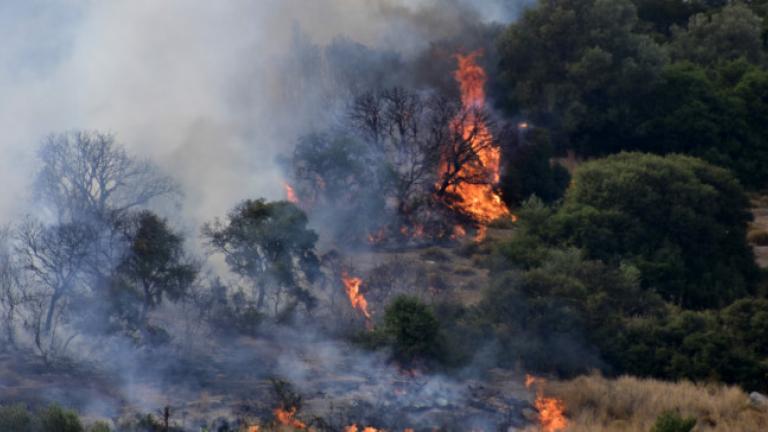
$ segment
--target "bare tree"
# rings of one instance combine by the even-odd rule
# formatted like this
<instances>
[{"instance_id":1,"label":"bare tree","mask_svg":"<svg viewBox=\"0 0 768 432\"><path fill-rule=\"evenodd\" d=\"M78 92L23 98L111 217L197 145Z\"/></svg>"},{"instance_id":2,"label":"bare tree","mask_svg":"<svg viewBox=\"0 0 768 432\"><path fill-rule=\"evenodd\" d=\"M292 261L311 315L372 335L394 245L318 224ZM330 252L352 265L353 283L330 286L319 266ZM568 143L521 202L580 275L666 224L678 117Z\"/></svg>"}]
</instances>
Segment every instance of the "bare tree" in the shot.
<instances>
[{"instance_id":1,"label":"bare tree","mask_svg":"<svg viewBox=\"0 0 768 432\"><path fill-rule=\"evenodd\" d=\"M156 197L179 194L178 185L169 177L164 175L150 162L133 158L115 140L114 135L93 131L74 131L48 136L39 153L43 166L36 179L35 187L38 198L51 207L62 222L92 218L103 221L122 214L134 207L145 205Z\"/></svg>"},{"instance_id":2,"label":"bare tree","mask_svg":"<svg viewBox=\"0 0 768 432\"><path fill-rule=\"evenodd\" d=\"M442 196L452 187L462 184L488 184L496 182L489 175L488 169L485 165L480 155L486 150L496 146L491 129L493 125L487 112L476 108L457 110L451 120L446 124L442 123L442 118L439 123L433 123L433 137L441 141L439 148L440 157L439 180L436 185L436 195Z\"/></svg>"},{"instance_id":3,"label":"bare tree","mask_svg":"<svg viewBox=\"0 0 768 432\"><path fill-rule=\"evenodd\" d=\"M54 347L57 319L62 316L63 309L62 305L79 286L83 286L85 275L84 268L95 233L89 225L74 223L46 226L30 218L23 223L17 231L16 251L20 258L23 269L29 274L35 289L27 292L31 302L33 331L36 345L43 355Z\"/></svg>"},{"instance_id":4,"label":"bare tree","mask_svg":"<svg viewBox=\"0 0 768 432\"><path fill-rule=\"evenodd\" d=\"M0 230L0 311L3 328L2 330L5 340L5 347L12 348L16 346L16 323L19 309L23 302L23 293L20 289L20 278L19 271L10 249L11 232L6 227Z\"/></svg>"}]
</instances>

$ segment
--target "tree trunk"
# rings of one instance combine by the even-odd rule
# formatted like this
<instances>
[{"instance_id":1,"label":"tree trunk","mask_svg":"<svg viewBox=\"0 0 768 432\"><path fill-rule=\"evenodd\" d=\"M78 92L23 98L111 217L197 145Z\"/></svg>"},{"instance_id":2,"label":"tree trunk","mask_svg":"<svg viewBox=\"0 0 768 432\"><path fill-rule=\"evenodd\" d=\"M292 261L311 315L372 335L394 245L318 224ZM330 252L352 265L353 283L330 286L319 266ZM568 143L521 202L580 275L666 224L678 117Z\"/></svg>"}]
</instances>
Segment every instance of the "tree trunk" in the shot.
<instances>
[{"instance_id":1,"label":"tree trunk","mask_svg":"<svg viewBox=\"0 0 768 432\"><path fill-rule=\"evenodd\" d=\"M59 290L54 292L49 303L44 326L45 333L50 333L52 326L53 315L56 305L62 294L62 290Z\"/></svg>"}]
</instances>

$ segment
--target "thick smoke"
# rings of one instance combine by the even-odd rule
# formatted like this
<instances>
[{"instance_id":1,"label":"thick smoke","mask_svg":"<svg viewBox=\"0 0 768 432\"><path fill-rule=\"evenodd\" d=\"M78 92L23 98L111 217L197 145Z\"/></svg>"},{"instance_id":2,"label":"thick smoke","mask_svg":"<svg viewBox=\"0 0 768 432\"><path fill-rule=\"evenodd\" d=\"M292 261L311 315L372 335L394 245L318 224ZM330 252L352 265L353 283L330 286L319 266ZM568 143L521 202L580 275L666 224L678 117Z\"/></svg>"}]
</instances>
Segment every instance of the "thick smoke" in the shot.
<instances>
[{"instance_id":1,"label":"thick smoke","mask_svg":"<svg viewBox=\"0 0 768 432\"><path fill-rule=\"evenodd\" d=\"M0 149L0 182L6 187L0 197L0 223L5 224L35 209L29 193L37 166L36 150L48 134L83 129L110 132L133 154L153 160L182 184L181 211L167 212L175 224L183 223L195 239L202 222L224 214L236 203L247 198L283 199L283 175L277 159L291 153L299 135L329 126L355 90L373 85L451 86L452 50L442 50L442 44L469 49L478 48L476 41L492 42L493 22L510 22L528 1L414 0L290 0L236 1L140 0L107 2L30 0L0 3L0 36L5 46L0 52ZM99 341L93 358L111 358L110 372L118 372L118 382L103 383L104 390L118 383L117 395L103 394L97 382L81 404L87 412L113 416L125 402L140 411L151 411L167 403L178 407L188 392L197 392L216 380L211 371L237 371L248 378L238 388L233 381L233 394L239 397L250 390L245 385L278 375L309 391L324 392L340 399L345 391L343 379L331 385L322 379L346 370L351 380L365 379L368 387L385 394L365 411L374 417L377 410L399 410L397 406L382 406L396 390L398 370L377 355L364 353L305 329L312 323L303 323L294 328L275 329L262 346L240 347L211 356L212 369L203 372L190 365L179 365L172 353L142 353L120 338ZM423 378L421 387L405 389L416 399L435 400L440 411L468 405L467 387L440 376ZM183 310L173 310L165 327L181 331L197 319ZM47 389L51 400L72 403L74 397L63 384L60 390ZM72 346L86 356L91 353L92 341L79 340ZM176 400L165 400L158 394L173 394ZM207 350L197 342L188 349ZM254 400L265 395L255 391Z\"/></svg>"},{"instance_id":2,"label":"thick smoke","mask_svg":"<svg viewBox=\"0 0 768 432\"><path fill-rule=\"evenodd\" d=\"M247 196L282 197L280 174L274 162L276 155L289 152L299 132L325 119L312 118L324 107L308 106L319 102L317 88L302 88L297 101L285 94L296 84L284 82L296 49L297 33L313 44L323 46L341 36L358 43L412 57L430 46L431 42L459 36L461 32L490 20L509 20L524 2L490 1L486 2L414 0L359 1L355 0L281 0L216 2L176 0L159 2L149 0L106 2L32 0L5 2L0 6L0 35L5 43L0 55L0 116L2 160L0 180L6 187L0 201L0 218L7 221L23 207L37 146L47 134L73 129L96 129L113 133L134 153L154 159L182 182L186 195L184 213L193 223L219 214Z\"/></svg>"}]
</instances>

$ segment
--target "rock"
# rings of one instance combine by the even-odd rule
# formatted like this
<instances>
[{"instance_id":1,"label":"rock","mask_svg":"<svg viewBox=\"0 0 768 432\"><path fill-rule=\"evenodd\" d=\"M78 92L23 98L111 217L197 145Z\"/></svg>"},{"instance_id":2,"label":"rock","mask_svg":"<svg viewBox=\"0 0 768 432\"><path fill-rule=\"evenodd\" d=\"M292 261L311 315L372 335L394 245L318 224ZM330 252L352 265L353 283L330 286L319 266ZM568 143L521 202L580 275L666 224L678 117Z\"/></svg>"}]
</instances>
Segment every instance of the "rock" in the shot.
<instances>
[{"instance_id":1,"label":"rock","mask_svg":"<svg viewBox=\"0 0 768 432\"><path fill-rule=\"evenodd\" d=\"M768 409L768 396L762 394L758 392L752 392L749 396L751 403L755 406L764 409Z\"/></svg>"}]
</instances>

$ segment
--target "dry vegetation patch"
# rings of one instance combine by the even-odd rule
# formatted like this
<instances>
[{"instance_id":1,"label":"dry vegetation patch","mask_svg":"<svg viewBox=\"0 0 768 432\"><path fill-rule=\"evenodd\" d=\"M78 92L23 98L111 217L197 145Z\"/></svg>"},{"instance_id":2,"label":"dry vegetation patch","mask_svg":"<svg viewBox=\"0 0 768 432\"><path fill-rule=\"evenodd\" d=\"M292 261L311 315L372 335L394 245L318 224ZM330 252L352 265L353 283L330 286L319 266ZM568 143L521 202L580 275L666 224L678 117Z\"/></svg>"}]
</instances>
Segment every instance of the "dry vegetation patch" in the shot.
<instances>
[{"instance_id":1,"label":"dry vegetation patch","mask_svg":"<svg viewBox=\"0 0 768 432\"><path fill-rule=\"evenodd\" d=\"M600 432L604 431L643 432L650 431L657 417L665 411L675 411L686 417L694 417L697 421L694 431L732 431L755 432L768 430L768 412L752 405L747 394L738 387L709 384L705 385L688 382L668 382L630 377L608 379L598 375L590 375L563 382L550 382L547 387L547 393L563 400L567 408L567 414L571 421L567 432Z\"/></svg>"}]
</instances>

